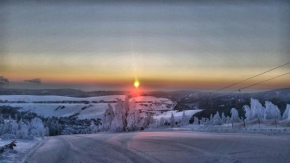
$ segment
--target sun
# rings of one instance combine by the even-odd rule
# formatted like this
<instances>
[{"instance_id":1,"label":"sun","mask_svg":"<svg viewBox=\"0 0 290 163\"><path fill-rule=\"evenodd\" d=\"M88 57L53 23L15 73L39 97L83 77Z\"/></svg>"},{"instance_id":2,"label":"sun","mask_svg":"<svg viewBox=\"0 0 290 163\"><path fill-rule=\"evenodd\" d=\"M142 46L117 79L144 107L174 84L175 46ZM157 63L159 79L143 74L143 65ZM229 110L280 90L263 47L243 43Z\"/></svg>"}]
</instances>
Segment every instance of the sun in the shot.
<instances>
[{"instance_id":1,"label":"sun","mask_svg":"<svg viewBox=\"0 0 290 163\"><path fill-rule=\"evenodd\" d=\"M134 85L135 88L138 88L140 84L138 80L135 80Z\"/></svg>"}]
</instances>

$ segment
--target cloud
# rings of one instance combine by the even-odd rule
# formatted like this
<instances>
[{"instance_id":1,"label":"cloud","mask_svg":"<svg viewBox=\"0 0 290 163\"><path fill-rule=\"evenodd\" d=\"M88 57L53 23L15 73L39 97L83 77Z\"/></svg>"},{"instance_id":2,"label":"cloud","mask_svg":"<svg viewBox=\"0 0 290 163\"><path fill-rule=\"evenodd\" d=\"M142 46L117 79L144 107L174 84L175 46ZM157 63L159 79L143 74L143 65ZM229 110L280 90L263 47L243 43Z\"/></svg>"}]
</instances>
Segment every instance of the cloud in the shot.
<instances>
[{"instance_id":1,"label":"cloud","mask_svg":"<svg viewBox=\"0 0 290 163\"><path fill-rule=\"evenodd\" d=\"M3 84L9 84L9 79L5 78L4 76L0 76L0 82L1 86Z\"/></svg>"},{"instance_id":2,"label":"cloud","mask_svg":"<svg viewBox=\"0 0 290 163\"><path fill-rule=\"evenodd\" d=\"M29 80L24 80L24 82L34 83L37 84L41 84L41 82L42 84L41 79L37 78Z\"/></svg>"}]
</instances>

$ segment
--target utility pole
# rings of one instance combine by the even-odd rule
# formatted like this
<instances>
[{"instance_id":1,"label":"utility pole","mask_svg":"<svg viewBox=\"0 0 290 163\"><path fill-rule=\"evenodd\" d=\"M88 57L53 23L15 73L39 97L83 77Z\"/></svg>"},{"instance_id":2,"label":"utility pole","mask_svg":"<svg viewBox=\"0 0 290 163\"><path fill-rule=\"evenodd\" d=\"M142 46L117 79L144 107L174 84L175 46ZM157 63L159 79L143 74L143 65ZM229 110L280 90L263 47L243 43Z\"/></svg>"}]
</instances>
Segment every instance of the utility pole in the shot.
<instances>
[{"instance_id":1,"label":"utility pole","mask_svg":"<svg viewBox=\"0 0 290 163\"><path fill-rule=\"evenodd\" d=\"M213 108L212 95L212 94L210 91L210 105L211 111Z\"/></svg>"},{"instance_id":2,"label":"utility pole","mask_svg":"<svg viewBox=\"0 0 290 163\"><path fill-rule=\"evenodd\" d=\"M240 88L238 91L240 92L237 94L236 101L236 110L238 108L239 100L241 92Z\"/></svg>"}]
</instances>

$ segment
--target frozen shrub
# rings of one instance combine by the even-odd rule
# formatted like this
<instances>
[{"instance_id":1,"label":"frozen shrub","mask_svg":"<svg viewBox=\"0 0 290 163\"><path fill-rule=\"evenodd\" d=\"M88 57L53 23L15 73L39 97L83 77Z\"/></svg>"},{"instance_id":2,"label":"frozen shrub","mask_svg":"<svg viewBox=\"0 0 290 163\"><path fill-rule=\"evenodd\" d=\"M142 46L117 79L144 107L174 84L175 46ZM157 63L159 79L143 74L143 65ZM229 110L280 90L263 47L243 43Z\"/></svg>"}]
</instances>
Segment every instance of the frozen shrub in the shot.
<instances>
[{"instance_id":1,"label":"frozen shrub","mask_svg":"<svg viewBox=\"0 0 290 163\"><path fill-rule=\"evenodd\" d=\"M170 127L174 127L175 126L175 122L173 113L171 113L170 122Z\"/></svg>"},{"instance_id":2,"label":"frozen shrub","mask_svg":"<svg viewBox=\"0 0 290 163\"><path fill-rule=\"evenodd\" d=\"M218 110L217 112L214 116L212 120L212 124L215 125L221 125L222 124L222 120L220 116Z\"/></svg>"},{"instance_id":3,"label":"frozen shrub","mask_svg":"<svg viewBox=\"0 0 290 163\"><path fill-rule=\"evenodd\" d=\"M240 120L238 112L235 108L232 108L231 111L231 122L234 123L240 122Z\"/></svg>"}]
</instances>

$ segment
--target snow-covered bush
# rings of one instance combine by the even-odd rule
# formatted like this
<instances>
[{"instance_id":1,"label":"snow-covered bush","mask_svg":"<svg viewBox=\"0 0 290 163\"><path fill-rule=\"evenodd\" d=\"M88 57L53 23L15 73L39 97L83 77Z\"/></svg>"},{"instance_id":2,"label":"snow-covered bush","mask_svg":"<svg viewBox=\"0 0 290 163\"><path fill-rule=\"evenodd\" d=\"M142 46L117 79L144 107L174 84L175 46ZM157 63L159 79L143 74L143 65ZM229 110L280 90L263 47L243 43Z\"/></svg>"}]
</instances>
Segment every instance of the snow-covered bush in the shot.
<instances>
[{"instance_id":1,"label":"snow-covered bush","mask_svg":"<svg viewBox=\"0 0 290 163\"><path fill-rule=\"evenodd\" d=\"M211 120L213 125L221 125L223 122L220 116L218 110L217 112L214 116L212 120Z\"/></svg>"},{"instance_id":2,"label":"snow-covered bush","mask_svg":"<svg viewBox=\"0 0 290 163\"><path fill-rule=\"evenodd\" d=\"M8 124L9 124L10 129L8 130L10 130L10 134L16 135L16 134L18 130L18 125L16 121L17 120L12 120L10 119Z\"/></svg>"},{"instance_id":3,"label":"snow-covered bush","mask_svg":"<svg viewBox=\"0 0 290 163\"><path fill-rule=\"evenodd\" d=\"M108 104L108 108L106 109L104 114L103 117L103 126L102 126L104 130L110 130L111 128L112 122L115 116L115 114L112 106L110 105L112 104Z\"/></svg>"},{"instance_id":4,"label":"snow-covered bush","mask_svg":"<svg viewBox=\"0 0 290 163\"><path fill-rule=\"evenodd\" d=\"M251 107L252 115L252 119L258 119L256 118L263 119L264 117L264 115L265 109L259 101L255 99L251 98Z\"/></svg>"},{"instance_id":5,"label":"snow-covered bush","mask_svg":"<svg viewBox=\"0 0 290 163\"><path fill-rule=\"evenodd\" d=\"M231 119L228 115L226 118L226 123L231 123Z\"/></svg>"},{"instance_id":6,"label":"snow-covered bush","mask_svg":"<svg viewBox=\"0 0 290 163\"><path fill-rule=\"evenodd\" d=\"M20 121L18 123L18 130L16 136L17 138L22 139L27 137L28 135L28 131L29 129L26 123L23 122L21 118Z\"/></svg>"},{"instance_id":7,"label":"snow-covered bush","mask_svg":"<svg viewBox=\"0 0 290 163\"><path fill-rule=\"evenodd\" d=\"M185 111L183 111L182 118L180 122L181 127L182 126L190 124L189 123L189 121L185 113Z\"/></svg>"},{"instance_id":8,"label":"snow-covered bush","mask_svg":"<svg viewBox=\"0 0 290 163\"><path fill-rule=\"evenodd\" d=\"M41 119L37 117L36 117L32 119L29 125L29 135L36 136L45 136L46 132L44 125Z\"/></svg>"},{"instance_id":9,"label":"snow-covered bush","mask_svg":"<svg viewBox=\"0 0 290 163\"><path fill-rule=\"evenodd\" d=\"M231 122L234 123L240 122L239 114L237 110L234 108L232 108L230 112L231 114Z\"/></svg>"},{"instance_id":10,"label":"snow-covered bush","mask_svg":"<svg viewBox=\"0 0 290 163\"><path fill-rule=\"evenodd\" d=\"M245 112L245 117L246 117L245 121L249 121L253 119L253 114L251 109L248 105L244 105L246 106L243 106L243 108Z\"/></svg>"},{"instance_id":11,"label":"snow-covered bush","mask_svg":"<svg viewBox=\"0 0 290 163\"><path fill-rule=\"evenodd\" d=\"M268 101L266 101L265 104L266 107L264 113L264 119L281 119L281 113L278 107L270 102Z\"/></svg>"},{"instance_id":12,"label":"snow-covered bush","mask_svg":"<svg viewBox=\"0 0 290 163\"><path fill-rule=\"evenodd\" d=\"M170 122L170 127L174 127L175 126L175 122L173 113L171 113Z\"/></svg>"},{"instance_id":13,"label":"snow-covered bush","mask_svg":"<svg viewBox=\"0 0 290 163\"><path fill-rule=\"evenodd\" d=\"M222 122L225 123L227 122L227 119L223 111L222 114Z\"/></svg>"},{"instance_id":14,"label":"snow-covered bush","mask_svg":"<svg viewBox=\"0 0 290 163\"><path fill-rule=\"evenodd\" d=\"M166 125L167 123L168 125L168 121L163 117L161 117L159 123L160 128L161 127Z\"/></svg>"},{"instance_id":15,"label":"snow-covered bush","mask_svg":"<svg viewBox=\"0 0 290 163\"><path fill-rule=\"evenodd\" d=\"M95 125L94 121L91 121L91 123L90 127L91 133L97 133L98 131L98 126Z\"/></svg>"}]
</instances>

